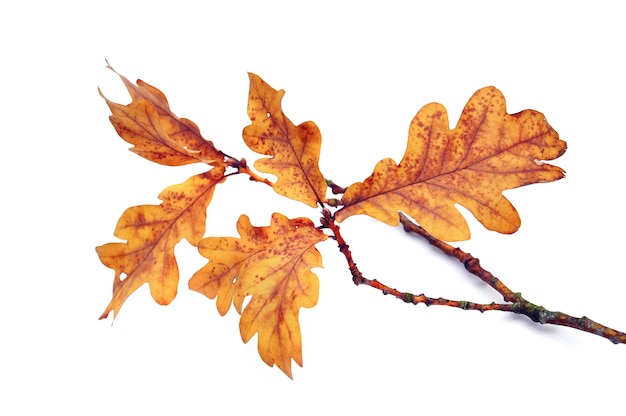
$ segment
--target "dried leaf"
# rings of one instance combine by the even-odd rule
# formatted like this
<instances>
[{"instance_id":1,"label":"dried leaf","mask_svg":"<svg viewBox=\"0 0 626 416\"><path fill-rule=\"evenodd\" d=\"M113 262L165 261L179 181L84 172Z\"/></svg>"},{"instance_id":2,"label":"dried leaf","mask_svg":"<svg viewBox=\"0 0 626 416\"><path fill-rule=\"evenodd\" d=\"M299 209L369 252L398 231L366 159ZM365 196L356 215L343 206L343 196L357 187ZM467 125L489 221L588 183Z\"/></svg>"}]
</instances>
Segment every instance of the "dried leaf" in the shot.
<instances>
[{"instance_id":1,"label":"dried leaf","mask_svg":"<svg viewBox=\"0 0 626 416\"><path fill-rule=\"evenodd\" d=\"M224 181L224 168L216 167L205 173L193 176L183 183L166 188L158 197L164 202L160 205L147 205L132 207L125 211L118 222L115 233L118 238L127 240L127 243L110 243L95 248L103 264L115 270L115 277L113 289L113 298L100 318L106 318L111 310L116 316L125 300L138 288L148 282L153 299L160 304L169 304L176 296L179 276L177 263L174 254L174 247L184 237L193 245L197 245L204 235L206 224L206 210L217 184Z\"/></svg>"},{"instance_id":2,"label":"dried leaf","mask_svg":"<svg viewBox=\"0 0 626 416\"><path fill-rule=\"evenodd\" d=\"M521 223L518 213L509 201L502 195L502 191L533 183L555 181L565 176L561 168L540 162L557 158L565 152L566 145L538 111L528 110L515 114L507 114L503 95L495 87L486 87L476 92L468 102L455 129L450 131L447 113L443 105L432 103L422 108L411 122L405 155L398 165L391 159L381 160L376 166L372 175L363 182L351 185L346 191L341 201L344 207L335 214L339 222L352 215L365 214L391 225L399 224L398 210L404 211L437 238L449 241L465 240L471 236L465 219L453 204L460 204L469 210L486 228L503 233L514 233Z\"/></svg>"},{"instance_id":3,"label":"dried leaf","mask_svg":"<svg viewBox=\"0 0 626 416\"><path fill-rule=\"evenodd\" d=\"M278 179L273 189L278 193L289 198L303 202L313 207L325 200L326 182L318 167L321 144L321 135L315 123L308 121L296 126L282 113L281 102L284 95L284 90L276 91L255 74L250 73L250 87L248 103L248 114L252 124L246 127L243 132L243 138L248 147L258 153L273 157L257 160L254 164L255 168L262 172L275 175Z\"/></svg>"},{"instance_id":4,"label":"dried leaf","mask_svg":"<svg viewBox=\"0 0 626 416\"><path fill-rule=\"evenodd\" d=\"M204 139L201 135L198 126L188 119L176 117L171 111L165 95L158 89L140 80L135 85L122 75L118 74L132 97L132 102L128 105L123 105L111 102L100 92L101 97L105 99L112 113L111 122L120 136L129 143L135 145L129 150L153 162L164 165L173 166L202 162L212 165L223 165L224 155L214 147L213 143ZM108 68L115 72L109 65Z\"/></svg>"},{"instance_id":5,"label":"dried leaf","mask_svg":"<svg viewBox=\"0 0 626 416\"><path fill-rule=\"evenodd\" d=\"M261 358L270 366L276 365L291 378L291 358L302 367L301 337L298 316L300 307L311 308L317 303L319 287L318 277L309 269L322 266L321 255L314 246L328 237L317 229L309 219L303 218L290 219L278 213L273 213L270 227L253 227L247 216L242 215L236 225L241 238L223 237L212 237L202 240L198 247L201 254L210 260L207 265L197 272L189 282L190 289L197 291L212 299L216 297L218 310L222 316L228 311L232 302L241 315L240 330L243 341L247 342L258 332L258 348ZM244 307L244 299L251 295L250 302Z\"/></svg>"}]
</instances>

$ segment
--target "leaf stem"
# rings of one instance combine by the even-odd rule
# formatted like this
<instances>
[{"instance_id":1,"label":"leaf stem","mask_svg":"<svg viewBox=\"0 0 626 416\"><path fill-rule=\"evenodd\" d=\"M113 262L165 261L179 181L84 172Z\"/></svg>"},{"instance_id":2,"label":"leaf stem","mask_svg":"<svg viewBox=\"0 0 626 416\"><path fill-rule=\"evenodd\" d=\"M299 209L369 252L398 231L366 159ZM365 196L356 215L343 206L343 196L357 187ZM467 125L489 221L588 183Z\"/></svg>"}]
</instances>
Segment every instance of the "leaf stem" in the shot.
<instances>
[{"instance_id":1,"label":"leaf stem","mask_svg":"<svg viewBox=\"0 0 626 416\"><path fill-rule=\"evenodd\" d=\"M239 160L231 156L227 156L226 163L229 167L236 169L237 171L231 174L248 174L250 181L258 182L263 183L271 187L275 185L266 178L261 177L251 170L247 164L246 160L243 157Z\"/></svg>"}]
</instances>

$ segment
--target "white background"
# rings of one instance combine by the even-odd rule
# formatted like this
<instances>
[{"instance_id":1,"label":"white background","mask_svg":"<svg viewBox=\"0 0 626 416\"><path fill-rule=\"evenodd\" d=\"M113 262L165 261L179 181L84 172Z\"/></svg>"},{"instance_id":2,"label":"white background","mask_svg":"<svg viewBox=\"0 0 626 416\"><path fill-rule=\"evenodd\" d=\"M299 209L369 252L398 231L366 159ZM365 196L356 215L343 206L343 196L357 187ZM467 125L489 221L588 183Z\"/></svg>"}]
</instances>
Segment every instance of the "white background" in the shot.
<instances>
[{"instance_id":1,"label":"white background","mask_svg":"<svg viewBox=\"0 0 626 416\"><path fill-rule=\"evenodd\" d=\"M511 237L485 231L469 216L473 240L459 244L510 287L537 304L626 330L623 198L625 64L623 58L626 35L619 2L445 2L316 2L201 2L179 1L4 2L0 11L0 68L2 268L0 286L0 413L8 415L45 414L89 415L110 414L315 414L477 413L615 414L623 399L626 347L572 329L540 326L523 317L403 304L368 287L354 287L344 260L331 241L321 245L325 268L317 270L322 287L318 306L301 312L305 367L294 366L294 381L259 359L255 340L242 344L234 311L220 318L213 301L188 290L185 282L205 261L184 241L179 246L181 281L178 297L166 308L153 303L145 286L128 299L116 321L97 319L110 300L113 272L100 263L93 247L116 240L112 233L122 211L131 205L158 204L158 192L202 170L202 166L171 168L155 165L129 152L108 121L109 110L97 93L97 85L114 101L129 102L121 82L105 66L105 58L131 81L139 77L164 91L175 114L195 120L205 137L229 154L255 160L240 138L246 118L247 70L257 73L275 88L285 88L284 111L296 124L313 119L323 132L321 172L344 186L365 178L382 157L402 158L409 122L422 105L436 100L448 108L452 125L475 90L493 84L505 94L510 114L530 107L543 112L570 148L556 163L568 172L565 180L505 192L522 216L522 229ZM404 291L482 302L500 301L496 293L421 241L363 216L345 220L342 230L363 273ZM218 189L210 208L207 235L234 235L237 216L247 212L254 225L268 225L272 211L318 219L319 211L281 197L262 186L237 177Z\"/></svg>"}]
</instances>

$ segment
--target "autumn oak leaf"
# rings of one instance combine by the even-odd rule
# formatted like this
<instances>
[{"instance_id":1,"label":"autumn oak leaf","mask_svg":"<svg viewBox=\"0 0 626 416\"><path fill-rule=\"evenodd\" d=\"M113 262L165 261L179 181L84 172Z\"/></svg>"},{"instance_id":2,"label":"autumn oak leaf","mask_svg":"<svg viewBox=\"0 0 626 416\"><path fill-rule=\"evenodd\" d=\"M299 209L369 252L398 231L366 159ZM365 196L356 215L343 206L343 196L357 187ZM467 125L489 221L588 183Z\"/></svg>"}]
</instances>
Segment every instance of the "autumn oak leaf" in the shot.
<instances>
[{"instance_id":1,"label":"autumn oak leaf","mask_svg":"<svg viewBox=\"0 0 626 416\"><path fill-rule=\"evenodd\" d=\"M376 166L371 176L363 182L356 183L347 188L341 201L344 207L335 213L339 222L352 215L365 214L391 225L399 224L398 210L405 212L438 239L449 241L467 240L470 236L469 226L454 204L463 205L488 229L504 233L514 233L521 224L519 215L511 203L502 195L502 191L534 183L555 181L565 176L563 169L541 162L558 158L566 151L566 144L546 121L544 115L534 110L527 110L514 114L506 114L505 97L495 87L486 87L476 92L466 105L455 129L450 131L446 109L439 103L425 105L411 122L406 152L398 165L391 159L383 159Z\"/></svg>"},{"instance_id":2,"label":"autumn oak leaf","mask_svg":"<svg viewBox=\"0 0 626 416\"><path fill-rule=\"evenodd\" d=\"M129 150L153 162L170 166L176 166L202 162L212 165L224 165L224 154L216 149L211 141L206 140L202 137L196 124L186 118L179 118L172 113L165 95L158 89L138 79L136 85L123 76L117 73L112 67L107 66L120 77L132 97L132 102L126 106L109 101L99 90L101 96L106 102L112 113L110 120L120 137L129 143L135 145Z\"/></svg>"},{"instance_id":3,"label":"autumn oak leaf","mask_svg":"<svg viewBox=\"0 0 626 416\"><path fill-rule=\"evenodd\" d=\"M326 182L318 167L321 145L321 135L316 123L308 121L296 126L286 117L282 110L281 103L284 94L283 90L276 91L255 74L249 73L250 85L248 104L248 115L252 123L243 130L243 138L248 147L258 153L272 157L257 160L253 166L260 171L275 175L277 180L273 187L278 194L303 202L313 207L324 202L326 191Z\"/></svg>"},{"instance_id":4,"label":"autumn oak leaf","mask_svg":"<svg viewBox=\"0 0 626 416\"><path fill-rule=\"evenodd\" d=\"M323 232L315 228L314 224L307 218L290 219L278 213L273 213L269 227L254 227L246 215L239 217L237 228L241 238L225 237L211 237L203 239L198 246L200 253L210 261L189 280L189 288L213 299L217 297L218 312L223 315L229 310L231 302L241 315L240 332L244 342L248 342L254 335L258 333L258 349L262 360L270 366L277 365L287 376L292 377L291 360L302 366L302 344L298 316L300 307L311 308L318 302L319 280L310 269L322 266L321 255L314 245L328 238ZM251 297L248 304L244 306L244 299Z\"/></svg>"},{"instance_id":5,"label":"autumn oak leaf","mask_svg":"<svg viewBox=\"0 0 626 416\"><path fill-rule=\"evenodd\" d=\"M183 183L166 188L158 197L163 201L160 205L147 205L131 207L124 212L116 226L115 235L126 243L109 243L96 248L97 254L104 265L115 270L115 274L112 299L100 319L106 318L112 310L116 316L125 300L144 283L148 283L152 297L157 303L167 305L176 297L179 277L178 267L174 254L175 245L184 237L195 247L204 236L206 224L206 212L217 184L225 180L223 167L216 167L205 173L193 176Z\"/></svg>"}]
</instances>

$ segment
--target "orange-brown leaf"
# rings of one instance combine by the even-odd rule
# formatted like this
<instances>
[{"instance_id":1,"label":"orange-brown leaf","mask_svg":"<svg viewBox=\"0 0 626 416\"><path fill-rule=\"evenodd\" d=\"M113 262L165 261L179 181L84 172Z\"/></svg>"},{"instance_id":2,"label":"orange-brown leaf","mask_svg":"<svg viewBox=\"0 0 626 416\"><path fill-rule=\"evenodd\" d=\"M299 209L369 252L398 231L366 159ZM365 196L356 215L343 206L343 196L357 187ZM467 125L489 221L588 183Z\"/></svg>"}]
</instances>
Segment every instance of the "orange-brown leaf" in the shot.
<instances>
[{"instance_id":1,"label":"orange-brown leaf","mask_svg":"<svg viewBox=\"0 0 626 416\"><path fill-rule=\"evenodd\" d=\"M243 138L248 147L258 153L272 157L257 160L254 165L259 171L275 175L278 179L273 189L278 193L289 198L303 202L313 207L325 200L326 182L318 167L321 145L321 134L315 123L308 121L296 126L282 113L281 102L284 95L284 90L276 91L255 74L250 73L250 86L248 104L248 114L252 124L246 127L243 132Z\"/></svg>"},{"instance_id":2,"label":"orange-brown leaf","mask_svg":"<svg viewBox=\"0 0 626 416\"><path fill-rule=\"evenodd\" d=\"M179 276L177 263L174 254L174 247L184 237L193 245L197 245L204 235L206 224L206 209L212 198L215 186L224 180L224 168L216 167L205 173L193 176L183 183L166 188L158 197L163 201L161 205L147 205L132 207L126 210L121 217L116 227L115 234L119 239L125 239L127 243L110 243L97 247L97 252L103 264L115 270L112 300L100 318L106 318L112 310L116 316L125 300L138 288L147 282L154 300L161 305L169 304L176 296Z\"/></svg>"},{"instance_id":3,"label":"orange-brown leaf","mask_svg":"<svg viewBox=\"0 0 626 416\"><path fill-rule=\"evenodd\" d=\"M471 236L465 219L453 204L460 204L469 210L486 228L503 233L514 233L521 223L518 213L509 201L502 195L502 191L533 183L554 181L564 177L563 169L541 162L557 158L565 152L566 145L538 111L527 110L514 114L506 114L504 95L494 87L486 87L476 92L465 107L455 129L450 131L447 113L442 105L435 103L427 105L420 110L410 125L408 143L404 157L398 165L391 159L381 160L376 166L372 175L363 182L354 184L348 188L342 198L343 208L336 213L337 220L341 221L351 215L365 214L391 225L399 224L398 210L404 211L437 238L449 241L465 240Z\"/></svg>"},{"instance_id":4,"label":"orange-brown leaf","mask_svg":"<svg viewBox=\"0 0 626 416\"><path fill-rule=\"evenodd\" d=\"M314 246L328 237L313 226L312 222L305 218L289 219L279 213L273 213L270 227L253 227L247 216L242 215L236 225L241 238L223 237L211 237L202 240L198 247L201 254L210 260L207 265L197 272L189 282L190 289L197 291L212 299L217 297L217 310L223 315L228 311L232 303L241 315L240 330L243 341L247 342L258 332L258 351L264 362L271 366L275 364L291 378L291 358L302 367L301 336L298 317L300 307L311 308L318 302L319 280L310 268L322 266L321 255ZM243 308L244 299L251 295L250 302Z\"/></svg>"},{"instance_id":5,"label":"orange-brown leaf","mask_svg":"<svg viewBox=\"0 0 626 416\"><path fill-rule=\"evenodd\" d=\"M122 105L110 101L100 92L101 97L105 99L112 113L111 122L120 136L129 143L135 145L129 150L153 162L170 166L175 166L203 162L213 165L223 165L224 156L220 151L216 150L212 142L206 140L202 137L196 124L186 118L179 118L172 113L165 95L158 89L140 80L135 85L126 78L116 72L123 82L131 95L133 101L128 105Z\"/></svg>"}]
</instances>

